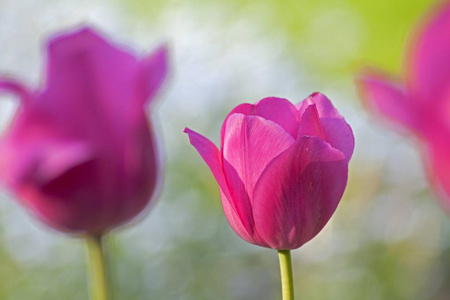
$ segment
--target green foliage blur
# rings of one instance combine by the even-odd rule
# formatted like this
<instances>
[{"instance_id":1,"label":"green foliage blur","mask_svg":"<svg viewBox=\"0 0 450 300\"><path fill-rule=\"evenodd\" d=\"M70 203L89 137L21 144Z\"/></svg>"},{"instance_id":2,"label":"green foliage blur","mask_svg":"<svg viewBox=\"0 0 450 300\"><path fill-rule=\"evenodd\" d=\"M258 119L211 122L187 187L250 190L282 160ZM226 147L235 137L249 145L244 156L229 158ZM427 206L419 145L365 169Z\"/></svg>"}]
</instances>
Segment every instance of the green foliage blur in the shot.
<instances>
[{"instance_id":1,"label":"green foliage blur","mask_svg":"<svg viewBox=\"0 0 450 300\"><path fill-rule=\"evenodd\" d=\"M277 252L244 243L230 228L222 212L217 185L205 164L191 146L182 131L186 125L218 142L221 123L229 110L241 102L254 102L266 96L275 95L297 102L318 89L328 95L354 129L357 149L350 165L350 178L345 195L331 222L315 239L293 253L295 289L298 299L315 300L448 299L450 292L450 217L442 208L428 184L416 142L407 140L368 115L361 106L352 79L361 66L371 64L393 72L400 72L411 31L434 2L425 0L361 1L230 0L150 1L103 0L27 1L0 0L0 28L11 28L0 32L0 69L22 76L28 82L37 83L42 65L41 40L52 32L81 23L92 23L116 39L144 52L166 40L171 50L172 72L152 117L160 130L161 147L166 168L160 198L151 211L138 222L113 232L106 241L116 300L161 299L178 300L281 299ZM17 300L88 299L86 265L82 240L58 234L39 223L4 190L0 205L0 299ZM5 127L14 110L14 99L6 99L0 114L0 122Z\"/></svg>"}]
</instances>

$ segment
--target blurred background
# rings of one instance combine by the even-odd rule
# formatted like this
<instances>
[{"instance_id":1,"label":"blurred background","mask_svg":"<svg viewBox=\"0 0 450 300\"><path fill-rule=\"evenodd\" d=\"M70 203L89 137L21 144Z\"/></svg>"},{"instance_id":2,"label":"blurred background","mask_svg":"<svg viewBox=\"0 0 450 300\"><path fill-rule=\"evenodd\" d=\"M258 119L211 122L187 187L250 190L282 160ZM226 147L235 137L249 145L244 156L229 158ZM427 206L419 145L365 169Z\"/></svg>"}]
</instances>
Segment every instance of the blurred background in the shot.
<instances>
[{"instance_id":1,"label":"blurred background","mask_svg":"<svg viewBox=\"0 0 450 300\"><path fill-rule=\"evenodd\" d=\"M285 97L296 103L315 91L325 93L353 127L356 140L355 154L350 166L350 180L344 197L329 225L313 240L293 253L295 288L298 299L450 299L450 216L444 212L429 187L416 143L401 136L367 114L357 96L353 77L360 67L369 64L394 72L400 72L404 48L417 21L435 2L428 0L361 1L357 0L327 0L307 1L285 0L193 0L189 1L57 0L0 0L0 70L23 80L32 86L37 86L43 73L43 42L50 34L82 24L93 25L117 42L125 44L142 54L168 41L172 66L171 74L152 114L161 131L160 140L165 152L166 171L160 199L148 216L136 224L113 232L107 240L116 299L175 299L183 300L224 299L280 299L280 283L276 251L247 244L232 231L223 215L217 186L209 170L182 132L186 125L218 142L221 123L228 111L241 102L254 102L266 96ZM0 299L23 300L88 299L83 242L56 232L39 223L5 191L1 191L0 207ZM3 131L17 107L16 99L2 95L0 105L0 124Z\"/></svg>"}]
</instances>

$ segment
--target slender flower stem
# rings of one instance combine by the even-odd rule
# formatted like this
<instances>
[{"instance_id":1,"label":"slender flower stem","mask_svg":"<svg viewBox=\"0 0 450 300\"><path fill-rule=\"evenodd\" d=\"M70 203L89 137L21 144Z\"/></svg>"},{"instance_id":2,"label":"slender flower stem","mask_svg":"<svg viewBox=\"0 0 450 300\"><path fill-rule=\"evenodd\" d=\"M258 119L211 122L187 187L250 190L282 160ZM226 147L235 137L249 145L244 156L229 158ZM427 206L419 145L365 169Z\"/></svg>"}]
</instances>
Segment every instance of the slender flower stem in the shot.
<instances>
[{"instance_id":1,"label":"slender flower stem","mask_svg":"<svg viewBox=\"0 0 450 300\"><path fill-rule=\"evenodd\" d=\"M278 252L279 256L280 268L281 275L282 291L282 300L294 300L293 276L290 250L279 250Z\"/></svg>"},{"instance_id":2,"label":"slender flower stem","mask_svg":"<svg viewBox=\"0 0 450 300\"><path fill-rule=\"evenodd\" d=\"M87 252L89 259L90 286L91 292L91 300L108 300L109 298L108 276L107 271L106 262L103 245L103 241L102 236L87 236L86 239L87 248Z\"/></svg>"}]
</instances>

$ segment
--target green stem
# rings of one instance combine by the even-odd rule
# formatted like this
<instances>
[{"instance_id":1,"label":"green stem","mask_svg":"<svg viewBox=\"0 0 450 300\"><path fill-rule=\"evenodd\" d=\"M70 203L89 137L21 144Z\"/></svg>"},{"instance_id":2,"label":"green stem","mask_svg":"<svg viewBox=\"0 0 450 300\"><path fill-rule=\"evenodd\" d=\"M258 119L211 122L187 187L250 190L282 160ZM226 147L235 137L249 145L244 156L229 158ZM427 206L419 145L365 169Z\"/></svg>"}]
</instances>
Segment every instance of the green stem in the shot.
<instances>
[{"instance_id":1,"label":"green stem","mask_svg":"<svg viewBox=\"0 0 450 300\"><path fill-rule=\"evenodd\" d=\"M292 264L291 259L290 250L278 250L280 266L281 277L282 289L282 300L294 300L293 276L292 269Z\"/></svg>"},{"instance_id":2,"label":"green stem","mask_svg":"<svg viewBox=\"0 0 450 300\"><path fill-rule=\"evenodd\" d=\"M108 276L106 266L106 262L103 245L103 241L102 236L87 236L86 239L87 248L87 252L89 259L90 286L91 292L91 300L108 300L109 298Z\"/></svg>"}]
</instances>

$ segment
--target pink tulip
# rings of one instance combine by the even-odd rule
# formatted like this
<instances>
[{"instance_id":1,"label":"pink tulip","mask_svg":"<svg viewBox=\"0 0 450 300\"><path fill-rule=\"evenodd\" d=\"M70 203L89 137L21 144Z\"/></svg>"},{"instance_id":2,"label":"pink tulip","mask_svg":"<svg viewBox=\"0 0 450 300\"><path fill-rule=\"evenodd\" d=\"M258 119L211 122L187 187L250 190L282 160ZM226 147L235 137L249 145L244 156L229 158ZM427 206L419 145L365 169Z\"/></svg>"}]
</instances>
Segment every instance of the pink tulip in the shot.
<instances>
[{"instance_id":1,"label":"pink tulip","mask_svg":"<svg viewBox=\"0 0 450 300\"><path fill-rule=\"evenodd\" d=\"M189 135L190 141L208 165L219 185L223 208L230 225L239 236L249 243L280 250L296 249L310 240L320 232L337 208L347 183L348 165L354 146L354 140L351 128L324 95L315 93L295 106L285 99L272 97L263 99L253 105L246 103L235 107L226 118L222 126L220 151L211 141L186 127L185 132Z\"/></svg>"},{"instance_id":2,"label":"pink tulip","mask_svg":"<svg viewBox=\"0 0 450 300\"><path fill-rule=\"evenodd\" d=\"M112 45L92 29L84 28L77 31L56 36L47 43L46 80L41 88L31 91L18 82L0 77L0 89L17 95L22 102L11 125L0 141L0 180L9 188L43 221L53 227L68 232L99 235L136 217L148 204L157 184L159 171L152 126L146 117L145 106L153 99L167 72L166 48L162 47L139 60L126 49Z\"/></svg>"},{"instance_id":3,"label":"pink tulip","mask_svg":"<svg viewBox=\"0 0 450 300\"><path fill-rule=\"evenodd\" d=\"M419 138L423 145L425 157L431 178L445 205L450 209L450 86L450 3L447 1L439 6L430 16L415 36L406 56L405 73L404 79L398 79L381 71L375 70L368 70L362 73L357 81L359 85L361 94L366 101L368 107L385 118L391 120Z\"/></svg>"}]
</instances>

